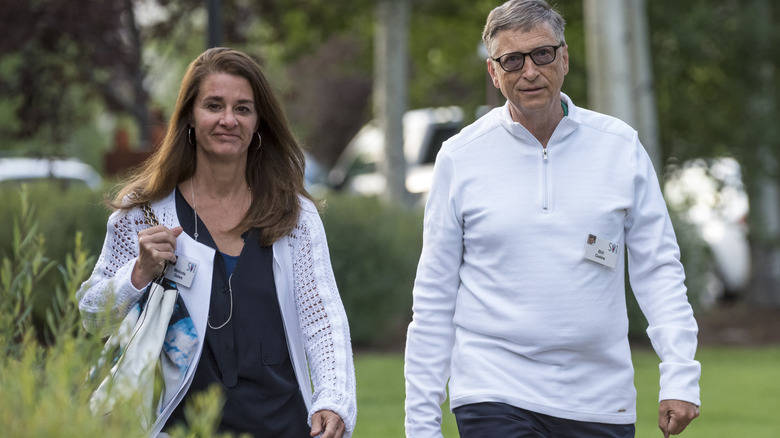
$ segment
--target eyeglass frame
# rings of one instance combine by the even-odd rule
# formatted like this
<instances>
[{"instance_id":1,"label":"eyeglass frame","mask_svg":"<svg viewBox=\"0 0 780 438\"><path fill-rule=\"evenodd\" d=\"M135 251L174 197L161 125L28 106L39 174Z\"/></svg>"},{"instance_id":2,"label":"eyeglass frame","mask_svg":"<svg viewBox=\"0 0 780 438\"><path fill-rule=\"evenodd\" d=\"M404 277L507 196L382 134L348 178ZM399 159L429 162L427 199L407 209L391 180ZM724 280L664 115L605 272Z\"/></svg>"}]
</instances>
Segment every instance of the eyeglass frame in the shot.
<instances>
[{"instance_id":1,"label":"eyeglass frame","mask_svg":"<svg viewBox=\"0 0 780 438\"><path fill-rule=\"evenodd\" d=\"M498 57L494 58L491 57L490 59L498 63L504 71L508 72L512 72L521 70L525 65L525 58L529 57L536 66L548 65L554 62L557 57L557 50L562 47L566 45L565 42L562 42L558 45L545 45L537 47L526 53L520 52L508 52L503 54ZM537 63L534 59L532 55L535 51L548 47L553 48L553 56L552 60L546 63L542 64ZM504 66L500 59L508 55L522 55L523 61L519 68L512 70L507 70Z\"/></svg>"}]
</instances>

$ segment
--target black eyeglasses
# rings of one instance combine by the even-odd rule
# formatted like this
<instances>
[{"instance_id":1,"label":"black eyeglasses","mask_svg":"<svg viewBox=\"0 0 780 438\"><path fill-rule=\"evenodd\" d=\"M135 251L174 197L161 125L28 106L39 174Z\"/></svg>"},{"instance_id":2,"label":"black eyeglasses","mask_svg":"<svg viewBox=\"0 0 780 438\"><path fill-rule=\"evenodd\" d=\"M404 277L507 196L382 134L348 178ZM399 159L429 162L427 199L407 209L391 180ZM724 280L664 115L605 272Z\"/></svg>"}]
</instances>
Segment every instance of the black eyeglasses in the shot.
<instances>
[{"instance_id":1,"label":"black eyeglasses","mask_svg":"<svg viewBox=\"0 0 780 438\"><path fill-rule=\"evenodd\" d=\"M562 43L557 46L550 45L538 47L527 53L519 52L512 52L504 54L496 58L490 58L494 61L497 61L502 68L508 72L516 71L523 68L526 56L530 56L533 62L538 66L546 65L551 63L555 60L557 51L561 47L565 45Z\"/></svg>"}]
</instances>

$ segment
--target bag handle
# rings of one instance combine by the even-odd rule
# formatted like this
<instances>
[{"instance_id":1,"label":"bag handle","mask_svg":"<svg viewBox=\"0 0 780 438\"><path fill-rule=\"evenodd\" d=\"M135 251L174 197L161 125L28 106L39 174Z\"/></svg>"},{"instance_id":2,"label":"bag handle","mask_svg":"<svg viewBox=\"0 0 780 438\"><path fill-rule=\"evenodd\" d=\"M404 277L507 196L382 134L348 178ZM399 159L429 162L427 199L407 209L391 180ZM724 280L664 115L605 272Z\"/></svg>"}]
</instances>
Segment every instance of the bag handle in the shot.
<instances>
[{"instance_id":1,"label":"bag handle","mask_svg":"<svg viewBox=\"0 0 780 438\"><path fill-rule=\"evenodd\" d=\"M151 203L146 202L140 206L145 218L145 223L151 226L155 226L160 225L159 221L150 204ZM160 281L163 279L170 264L170 262L166 261L162 272L156 281Z\"/></svg>"},{"instance_id":2,"label":"bag handle","mask_svg":"<svg viewBox=\"0 0 780 438\"><path fill-rule=\"evenodd\" d=\"M141 209L144 214L146 220L145 221L148 225L152 226L156 226L160 224L158 220L156 215L151 207L151 206L148 202L141 205Z\"/></svg>"}]
</instances>

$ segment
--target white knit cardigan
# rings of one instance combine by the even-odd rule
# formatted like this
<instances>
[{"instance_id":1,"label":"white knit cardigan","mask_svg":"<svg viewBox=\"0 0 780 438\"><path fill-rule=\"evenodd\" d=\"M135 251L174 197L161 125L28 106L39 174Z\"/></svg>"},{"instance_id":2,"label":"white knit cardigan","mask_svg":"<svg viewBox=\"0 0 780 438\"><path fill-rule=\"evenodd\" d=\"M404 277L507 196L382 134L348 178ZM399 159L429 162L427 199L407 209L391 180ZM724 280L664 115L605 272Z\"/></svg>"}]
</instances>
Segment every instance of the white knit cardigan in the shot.
<instances>
[{"instance_id":1,"label":"white knit cardigan","mask_svg":"<svg viewBox=\"0 0 780 438\"><path fill-rule=\"evenodd\" d=\"M354 429L357 414L354 366L347 318L337 288L332 270L324 228L315 206L307 199L300 197L301 211L297 224L290 234L273 243L274 277L292 363L309 412L309 424L313 413L325 409L334 411L341 417L347 428L346 437L350 437ZM102 336L111 334L144 292L132 286L130 278L138 253L138 231L148 228L139 207L128 211L116 211L109 217L104 245L91 277L82 285L77 295L84 326L89 332ZM159 221L168 228L179 226L175 203L174 191L169 196L151 205ZM175 406L165 408L152 431L153 436L157 434ZM188 378L182 389L186 390L192 379ZM208 305L200 306L208 314ZM182 399L177 396L175 404Z\"/></svg>"}]
</instances>

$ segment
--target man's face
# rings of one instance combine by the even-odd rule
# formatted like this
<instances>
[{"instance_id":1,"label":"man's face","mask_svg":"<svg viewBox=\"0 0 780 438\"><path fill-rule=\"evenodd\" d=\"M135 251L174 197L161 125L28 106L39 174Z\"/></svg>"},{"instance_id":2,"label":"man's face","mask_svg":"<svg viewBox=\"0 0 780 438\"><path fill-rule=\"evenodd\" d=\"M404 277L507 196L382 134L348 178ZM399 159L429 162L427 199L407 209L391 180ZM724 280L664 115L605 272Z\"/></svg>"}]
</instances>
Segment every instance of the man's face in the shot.
<instances>
[{"instance_id":1,"label":"man's face","mask_svg":"<svg viewBox=\"0 0 780 438\"><path fill-rule=\"evenodd\" d=\"M530 56L526 56L523 67L519 70L506 72L497 61L487 60L488 70L495 86L499 88L510 104L510 112L514 120L519 122L550 114L560 105L560 93L564 78L569 69L567 45L557 49L554 61L549 64L539 66L534 63ZM516 52L526 53L543 46L558 46L560 43L548 25L542 25L528 31L516 30L502 30L495 37L495 51L489 55L493 58L497 58L507 53Z\"/></svg>"}]
</instances>

